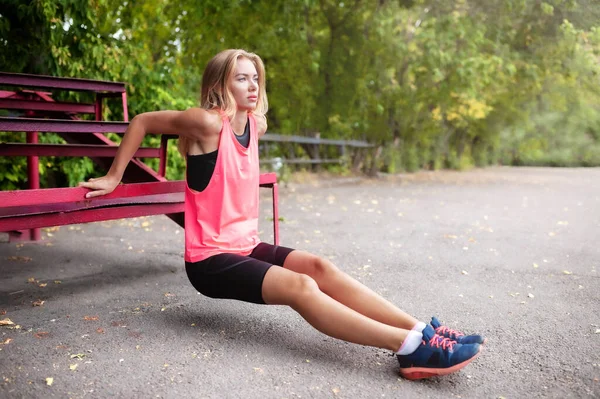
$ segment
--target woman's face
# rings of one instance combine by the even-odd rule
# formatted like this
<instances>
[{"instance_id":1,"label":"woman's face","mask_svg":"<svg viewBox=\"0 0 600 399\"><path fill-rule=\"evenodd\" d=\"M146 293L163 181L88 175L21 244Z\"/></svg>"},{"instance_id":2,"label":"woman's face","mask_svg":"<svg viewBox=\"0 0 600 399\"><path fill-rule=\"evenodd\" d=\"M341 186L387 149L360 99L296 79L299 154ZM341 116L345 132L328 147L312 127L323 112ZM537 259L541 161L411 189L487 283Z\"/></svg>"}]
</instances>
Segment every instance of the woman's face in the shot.
<instances>
[{"instance_id":1,"label":"woman's face","mask_svg":"<svg viewBox=\"0 0 600 399\"><path fill-rule=\"evenodd\" d=\"M237 65L229 79L228 86L236 102L238 110L243 110L250 111L255 109L257 105L259 89L258 82L258 75L254 64L247 58L240 57L237 61Z\"/></svg>"}]
</instances>

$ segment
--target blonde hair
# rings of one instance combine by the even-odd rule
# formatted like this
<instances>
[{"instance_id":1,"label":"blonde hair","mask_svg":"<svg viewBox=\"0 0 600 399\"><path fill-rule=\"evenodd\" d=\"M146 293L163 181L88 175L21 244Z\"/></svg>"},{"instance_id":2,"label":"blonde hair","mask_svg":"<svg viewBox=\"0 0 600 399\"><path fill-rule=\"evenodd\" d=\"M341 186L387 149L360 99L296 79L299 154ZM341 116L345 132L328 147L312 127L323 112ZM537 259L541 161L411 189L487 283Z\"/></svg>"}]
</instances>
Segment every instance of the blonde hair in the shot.
<instances>
[{"instance_id":1,"label":"blonde hair","mask_svg":"<svg viewBox=\"0 0 600 399\"><path fill-rule=\"evenodd\" d=\"M236 67L239 58L245 58L251 61L257 70L259 91L258 94L257 105L253 113L264 115L268 112L268 103L266 89L265 68L262 60L257 54L248 52L242 49L229 49L221 52L214 56L208 63L203 73L200 102L200 107L209 110L220 108L229 118L233 118L237 109L237 105L233 96L228 86L228 82ZM189 139L185 137L180 136L178 143L179 152L185 157L187 154L189 146Z\"/></svg>"}]
</instances>

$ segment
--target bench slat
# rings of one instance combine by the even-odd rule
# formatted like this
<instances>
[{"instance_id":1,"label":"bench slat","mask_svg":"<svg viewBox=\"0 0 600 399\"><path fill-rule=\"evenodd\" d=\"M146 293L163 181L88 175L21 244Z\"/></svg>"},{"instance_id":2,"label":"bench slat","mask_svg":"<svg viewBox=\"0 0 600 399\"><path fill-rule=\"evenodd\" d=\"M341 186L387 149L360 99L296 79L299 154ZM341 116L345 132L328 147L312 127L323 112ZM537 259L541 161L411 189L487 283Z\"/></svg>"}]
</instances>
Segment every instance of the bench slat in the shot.
<instances>
[{"instance_id":1,"label":"bench slat","mask_svg":"<svg viewBox=\"0 0 600 399\"><path fill-rule=\"evenodd\" d=\"M28 111L38 111L61 112L87 114L95 114L95 104L64 102L51 102L23 99L0 98L0 109L8 109Z\"/></svg>"},{"instance_id":2,"label":"bench slat","mask_svg":"<svg viewBox=\"0 0 600 399\"><path fill-rule=\"evenodd\" d=\"M68 133L124 133L129 125L128 122L85 121L75 120L45 119L0 117L0 131L25 132L45 132Z\"/></svg>"},{"instance_id":3,"label":"bench slat","mask_svg":"<svg viewBox=\"0 0 600 399\"><path fill-rule=\"evenodd\" d=\"M101 200L99 198L93 199L86 199L85 194L91 190L81 187L71 187L67 188L55 188L39 189L4 191L0 192L0 206L7 207L42 205L52 203L83 202L81 201L90 202ZM185 181L167 181L165 182L135 183L119 185L112 193L101 197L104 199L125 198L159 194L164 194L176 192L184 192Z\"/></svg>"},{"instance_id":4,"label":"bench slat","mask_svg":"<svg viewBox=\"0 0 600 399\"><path fill-rule=\"evenodd\" d=\"M184 211L184 203L151 204L114 207L86 210L75 212L63 212L51 214L30 215L20 217L0 218L0 231L22 230L26 229L94 222L144 216L180 213Z\"/></svg>"},{"instance_id":5,"label":"bench slat","mask_svg":"<svg viewBox=\"0 0 600 399\"><path fill-rule=\"evenodd\" d=\"M185 186L185 180L174 181L139 183L123 184L118 186L112 193L98 198L86 199L85 195L89 190L82 187L54 188L5 191L0 191L0 207L13 207L76 202L90 202L120 198L140 197L152 195L184 192ZM260 175L259 182L260 186L265 187L272 187L277 181L277 177L275 173L264 173Z\"/></svg>"},{"instance_id":6,"label":"bench slat","mask_svg":"<svg viewBox=\"0 0 600 399\"><path fill-rule=\"evenodd\" d=\"M104 92L116 92L121 93L125 92L125 83L121 82L116 82L97 80L74 78L55 77L44 75L37 75L14 73L0 72L0 85L26 87L61 89L79 91Z\"/></svg>"},{"instance_id":7,"label":"bench slat","mask_svg":"<svg viewBox=\"0 0 600 399\"><path fill-rule=\"evenodd\" d=\"M85 156L92 157L115 157L119 146L94 145L56 144L28 144L4 143L0 145L0 156L66 156L81 157ZM142 158L160 158L160 148L141 147L137 150L133 157Z\"/></svg>"},{"instance_id":8,"label":"bench slat","mask_svg":"<svg viewBox=\"0 0 600 399\"><path fill-rule=\"evenodd\" d=\"M0 207L0 220L7 218L15 217L32 216L46 214L75 212L84 210L104 208L151 204L184 203L184 192L171 193L123 198L111 198L107 199L103 197L98 198L92 201L65 202L23 206Z\"/></svg>"}]
</instances>

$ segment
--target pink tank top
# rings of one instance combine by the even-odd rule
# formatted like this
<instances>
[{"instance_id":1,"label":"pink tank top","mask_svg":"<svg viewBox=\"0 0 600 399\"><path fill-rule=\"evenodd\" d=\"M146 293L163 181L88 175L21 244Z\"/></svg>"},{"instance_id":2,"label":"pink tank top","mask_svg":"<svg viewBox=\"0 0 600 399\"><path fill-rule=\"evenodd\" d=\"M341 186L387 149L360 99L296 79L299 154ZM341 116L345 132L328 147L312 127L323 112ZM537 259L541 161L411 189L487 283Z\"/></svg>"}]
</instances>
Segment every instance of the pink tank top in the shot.
<instances>
[{"instance_id":1,"label":"pink tank top","mask_svg":"<svg viewBox=\"0 0 600 399\"><path fill-rule=\"evenodd\" d=\"M247 256L260 241L258 234L259 189L258 135L256 129L256 122L252 114L248 114L250 126L250 141L248 149L241 145L235 137L228 118L221 110L222 128L220 134L217 159L213 174L207 187L201 192L191 190L186 182L185 197L185 262L197 262L219 253L234 253Z\"/></svg>"}]
</instances>

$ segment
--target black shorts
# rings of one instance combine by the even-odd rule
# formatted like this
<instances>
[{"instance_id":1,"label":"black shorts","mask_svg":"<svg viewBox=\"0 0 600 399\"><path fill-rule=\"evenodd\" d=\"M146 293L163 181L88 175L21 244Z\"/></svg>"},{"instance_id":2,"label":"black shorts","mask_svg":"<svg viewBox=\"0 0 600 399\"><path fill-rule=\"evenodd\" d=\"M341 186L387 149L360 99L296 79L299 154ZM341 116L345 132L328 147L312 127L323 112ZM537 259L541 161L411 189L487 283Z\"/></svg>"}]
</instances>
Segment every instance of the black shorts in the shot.
<instances>
[{"instance_id":1,"label":"black shorts","mask_svg":"<svg viewBox=\"0 0 600 399\"><path fill-rule=\"evenodd\" d=\"M215 255L199 262L186 262L186 273L194 288L204 295L213 298L233 299L260 304L265 303L262 297L262 285L265 274L272 265L282 266L286 258L294 249L265 243L259 243L248 256L226 253Z\"/></svg>"}]
</instances>

